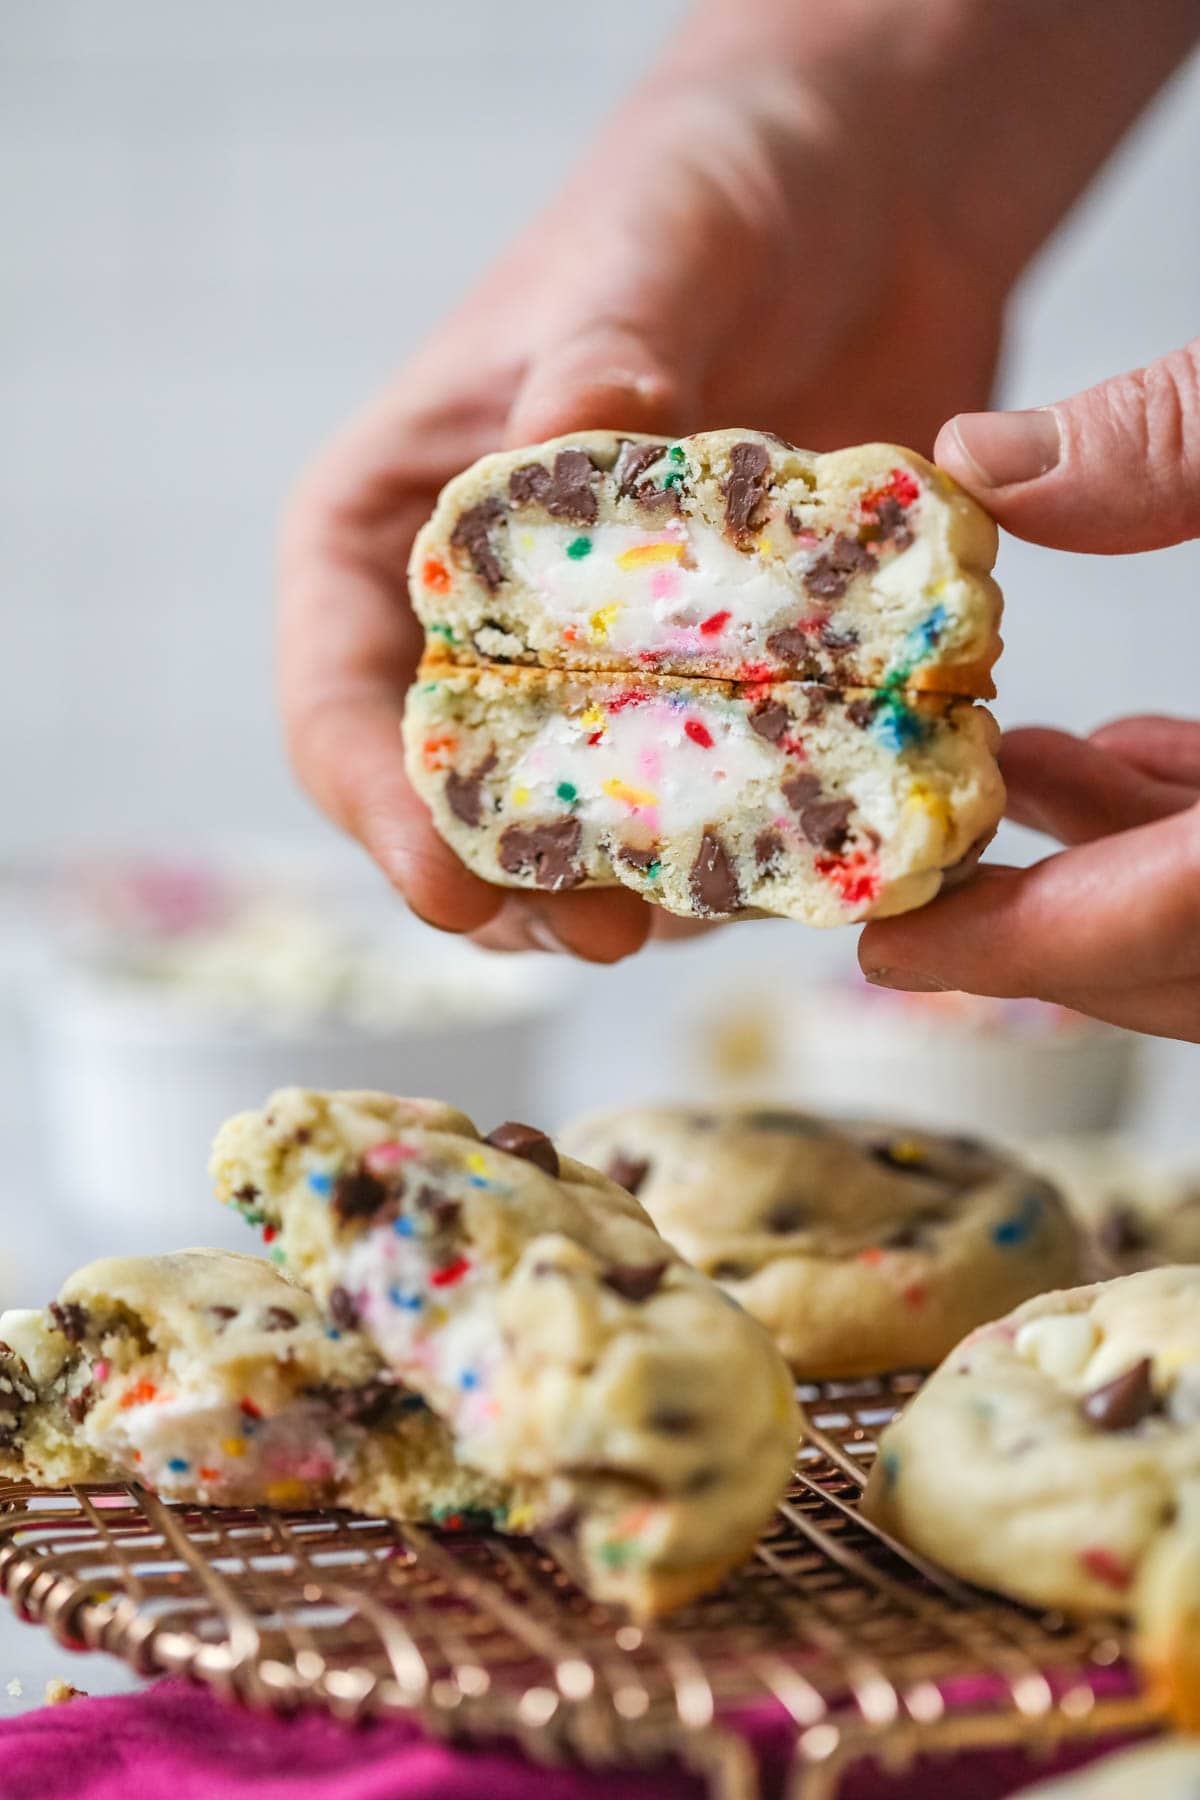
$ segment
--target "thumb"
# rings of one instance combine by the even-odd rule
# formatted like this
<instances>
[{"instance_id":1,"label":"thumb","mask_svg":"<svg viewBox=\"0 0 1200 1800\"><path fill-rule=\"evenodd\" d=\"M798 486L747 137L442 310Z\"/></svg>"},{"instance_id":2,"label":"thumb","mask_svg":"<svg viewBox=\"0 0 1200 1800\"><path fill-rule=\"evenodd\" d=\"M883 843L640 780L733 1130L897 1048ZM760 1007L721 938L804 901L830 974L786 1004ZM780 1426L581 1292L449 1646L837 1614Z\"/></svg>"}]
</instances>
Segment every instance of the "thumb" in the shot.
<instances>
[{"instance_id":1,"label":"thumb","mask_svg":"<svg viewBox=\"0 0 1200 1800\"><path fill-rule=\"evenodd\" d=\"M1143 368L1114 378L1050 406L1026 411L960 414L943 426L935 445L935 459L1014 534L1052 547L1076 551L1114 553L1150 550L1200 536L1200 342L1199 338Z\"/></svg>"}]
</instances>

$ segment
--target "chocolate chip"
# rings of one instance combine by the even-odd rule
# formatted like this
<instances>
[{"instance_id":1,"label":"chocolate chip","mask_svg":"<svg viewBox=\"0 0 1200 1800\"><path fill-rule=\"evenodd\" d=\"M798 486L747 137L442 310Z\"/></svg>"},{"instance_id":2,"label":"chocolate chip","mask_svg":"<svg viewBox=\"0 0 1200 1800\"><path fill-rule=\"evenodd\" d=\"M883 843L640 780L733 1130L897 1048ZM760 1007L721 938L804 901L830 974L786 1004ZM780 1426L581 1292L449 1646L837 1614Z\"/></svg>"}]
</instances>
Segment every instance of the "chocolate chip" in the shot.
<instances>
[{"instance_id":1,"label":"chocolate chip","mask_svg":"<svg viewBox=\"0 0 1200 1800\"><path fill-rule=\"evenodd\" d=\"M209 1305L205 1310L215 1324L215 1329L219 1335L223 1331L230 1320L237 1316L237 1308L223 1304Z\"/></svg>"},{"instance_id":2,"label":"chocolate chip","mask_svg":"<svg viewBox=\"0 0 1200 1800\"><path fill-rule=\"evenodd\" d=\"M1151 1379L1153 1365L1151 1358L1143 1358L1119 1376L1084 1396L1080 1403L1081 1412L1097 1428L1104 1431L1123 1431L1132 1429L1159 1408Z\"/></svg>"},{"instance_id":3,"label":"chocolate chip","mask_svg":"<svg viewBox=\"0 0 1200 1800\"><path fill-rule=\"evenodd\" d=\"M821 792L821 783L818 777L810 773L800 773L790 777L781 783L781 790L786 801L793 811L799 814L814 803Z\"/></svg>"},{"instance_id":4,"label":"chocolate chip","mask_svg":"<svg viewBox=\"0 0 1200 1800\"><path fill-rule=\"evenodd\" d=\"M644 1265L612 1264L601 1277L603 1284L626 1300L637 1303L646 1300L658 1290L668 1266L667 1259Z\"/></svg>"},{"instance_id":5,"label":"chocolate chip","mask_svg":"<svg viewBox=\"0 0 1200 1800\"><path fill-rule=\"evenodd\" d=\"M81 1392L68 1398L66 1402L66 1410L74 1423L81 1424L93 1406L97 1397L93 1385L89 1383Z\"/></svg>"},{"instance_id":6,"label":"chocolate chip","mask_svg":"<svg viewBox=\"0 0 1200 1800\"><path fill-rule=\"evenodd\" d=\"M754 850L757 873L762 876L777 869L783 854L783 841L776 831L765 829L758 834L755 840Z\"/></svg>"},{"instance_id":7,"label":"chocolate chip","mask_svg":"<svg viewBox=\"0 0 1200 1800\"><path fill-rule=\"evenodd\" d=\"M881 1240L882 1247L889 1249L929 1248L932 1230L945 1222L946 1214L935 1210L928 1210L898 1225Z\"/></svg>"},{"instance_id":8,"label":"chocolate chip","mask_svg":"<svg viewBox=\"0 0 1200 1800\"><path fill-rule=\"evenodd\" d=\"M824 1135L826 1128L822 1121L793 1109L773 1108L758 1108L741 1115L740 1122L751 1129L804 1137Z\"/></svg>"},{"instance_id":9,"label":"chocolate chip","mask_svg":"<svg viewBox=\"0 0 1200 1800\"><path fill-rule=\"evenodd\" d=\"M433 1186L424 1185L416 1196L415 1208L431 1219L435 1230L442 1232L450 1232L456 1229L460 1221L462 1208L461 1203Z\"/></svg>"},{"instance_id":10,"label":"chocolate chip","mask_svg":"<svg viewBox=\"0 0 1200 1800\"><path fill-rule=\"evenodd\" d=\"M424 1401L398 1383L377 1379L355 1387L339 1387L332 1384L319 1384L303 1389L305 1397L325 1404L341 1422L367 1427L379 1427L406 1413L426 1410Z\"/></svg>"},{"instance_id":11,"label":"chocolate chip","mask_svg":"<svg viewBox=\"0 0 1200 1800\"><path fill-rule=\"evenodd\" d=\"M355 1219L372 1219L386 1206L396 1204L403 1189L402 1178L394 1177L390 1186L364 1167L338 1176L334 1185L331 1205L335 1214L343 1222Z\"/></svg>"},{"instance_id":12,"label":"chocolate chip","mask_svg":"<svg viewBox=\"0 0 1200 1800\"><path fill-rule=\"evenodd\" d=\"M327 1304L329 1313L334 1324L344 1329L350 1329L357 1325L359 1316L356 1304L351 1294L345 1287L335 1286L329 1293Z\"/></svg>"},{"instance_id":13,"label":"chocolate chip","mask_svg":"<svg viewBox=\"0 0 1200 1800\"><path fill-rule=\"evenodd\" d=\"M502 1151L530 1162L552 1177L557 1177L560 1172L559 1158L554 1145L548 1136L538 1129L518 1122L510 1121L497 1126L489 1133L486 1141Z\"/></svg>"},{"instance_id":14,"label":"chocolate chip","mask_svg":"<svg viewBox=\"0 0 1200 1800\"><path fill-rule=\"evenodd\" d=\"M842 849L848 835L848 825L854 809L850 801L829 800L805 806L800 815L801 830L812 845L821 851L835 853Z\"/></svg>"},{"instance_id":15,"label":"chocolate chip","mask_svg":"<svg viewBox=\"0 0 1200 1800\"><path fill-rule=\"evenodd\" d=\"M807 708L805 722L810 725L820 723L826 713L831 695L825 687L816 686L807 690Z\"/></svg>"},{"instance_id":16,"label":"chocolate chip","mask_svg":"<svg viewBox=\"0 0 1200 1800\"><path fill-rule=\"evenodd\" d=\"M839 533L830 548L809 567L803 578L805 589L813 597L830 600L840 599L845 593L850 581L858 573L876 565L869 551L854 537Z\"/></svg>"},{"instance_id":17,"label":"chocolate chip","mask_svg":"<svg viewBox=\"0 0 1200 1800\"><path fill-rule=\"evenodd\" d=\"M552 473L540 464L532 463L520 467L510 476L509 497L518 505L535 502L544 506L551 516L579 524L593 524L598 516L598 500L592 484L595 472L587 453L579 449L564 449L556 455Z\"/></svg>"},{"instance_id":18,"label":"chocolate chip","mask_svg":"<svg viewBox=\"0 0 1200 1800\"><path fill-rule=\"evenodd\" d=\"M872 519L863 531L863 538L872 541L877 540L887 543L897 552L909 547L913 541L913 534L904 508L895 496L886 495L876 503Z\"/></svg>"},{"instance_id":19,"label":"chocolate chip","mask_svg":"<svg viewBox=\"0 0 1200 1800\"><path fill-rule=\"evenodd\" d=\"M647 873L656 862L660 861L660 853L657 847L641 848L619 842L615 847L615 855L619 861L636 870Z\"/></svg>"},{"instance_id":20,"label":"chocolate chip","mask_svg":"<svg viewBox=\"0 0 1200 1800\"><path fill-rule=\"evenodd\" d=\"M755 1272L751 1265L731 1260L720 1260L708 1271L714 1281L737 1281L749 1278Z\"/></svg>"},{"instance_id":21,"label":"chocolate chip","mask_svg":"<svg viewBox=\"0 0 1200 1800\"><path fill-rule=\"evenodd\" d=\"M1135 1208L1126 1201L1116 1200L1110 1205L1097 1230L1097 1237L1103 1249L1115 1258L1125 1258L1143 1253L1149 1249L1151 1241L1150 1235Z\"/></svg>"},{"instance_id":22,"label":"chocolate chip","mask_svg":"<svg viewBox=\"0 0 1200 1800\"><path fill-rule=\"evenodd\" d=\"M501 868L512 874L533 873L535 885L549 891L558 891L579 885L585 878L585 871L578 859L583 827L578 819L568 815L561 819L531 826L510 825L501 833L497 853Z\"/></svg>"},{"instance_id":23,"label":"chocolate chip","mask_svg":"<svg viewBox=\"0 0 1200 1800\"><path fill-rule=\"evenodd\" d=\"M768 742L777 743L785 733L791 721L791 716L786 706L776 703L770 703L760 707L750 716L749 723L752 730L759 736Z\"/></svg>"},{"instance_id":24,"label":"chocolate chip","mask_svg":"<svg viewBox=\"0 0 1200 1800\"><path fill-rule=\"evenodd\" d=\"M831 651L840 651L849 649L859 644L859 635L854 629L839 630L825 622L819 633L822 644Z\"/></svg>"},{"instance_id":25,"label":"chocolate chip","mask_svg":"<svg viewBox=\"0 0 1200 1800\"><path fill-rule=\"evenodd\" d=\"M742 897L735 867L721 838L713 830L705 830L689 878L690 893L697 912L703 915L723 915L735 912L742 906Z\"/></svg>"},{"instance_id":26,"label":"chocolate chip","mask_svg":"<svg viewBox=\"0 0 1200 1800\"><path fill-rule=\"evenodd\" d=\"M642 479L650 468L664 456L668 447L665 443L636 443L627 439L621 441L617 459L613 469L613 476L619 497L634 495L639 499L643 498Z\"/></svg>"},{"instance_id":27,"label":"chocolate chip","mask_svg":"<svg viewBox=\"0 0 1200 1800\"><path fill-rule=\"evenodd\" d=\"M846 706L846 717L854 724L863 730L869 726L874 716L878 702L876 696L855 700Z\"/></svg>"},{"instance_id":28,"label":"chocolate chip","mask_svg":"<svg viewBox=\"0 0 1200 1800\"><path fill-rule=\"evenodd\" d=\"M646 1419L648 1429L670 1437L688 1436L698 1428L700 1421L696 1414L686 1409L667 1402L655 1408Z\"/></svg>"},{"instance_id":29,"label":"chocolate chip","mask_svg":"<svg viewBox=\"0 0 1200 1800\"><path fill-rule=\"evenodd\" d=\"M609 1158L605 1171L610 1179L633 1195L637 1195L649 1171L650 1165L648 1160L634 1156L622 1151L618 1151Z\"/></svg>"},{"instance_id":30,"label":"chocolate chip","mask_svg":"<svg viewBox=\"0 0 1200 1800\"><path fill-rule=\"evenodd\" d=\"M493 497L480 502L466 510L457 520L450 537L452 547L466 551L475 569L491 592L495 591L504 581L504 571L490 536L492 529L505 514L505 509L501 501Z\"/></svg>"},{"instance_id":31,"label":"chocolate chip","mask_svg":"<svg viewBox=\"0 0 1200 1800\"><path fill-rule=\"evenodd\" d=\"M297 1315L288 1309L283 1307L273 1305L267 1309L264 1316L263 1329L268 1332L295 1329L299 1323Z\"/></svg>"},{"instance_id":32,"label":"chocolate chip","mask_svg":"<svg viewBox=\"0 0 1200 1800\"><path fill-rule=\"evenodd\" d=\"M799 628L785 627L770 634L766 641L766 651L790 669L801 673L814 665L814 660L809 636Z\"/></svg>"},{"instance_id":33,"label":"chocolate chip","mask_svg":"<svg viewBox=\"0 0 1200 1800\"><path fill-rule=\"evenodd\" d=\"M736 538L743 537L762 523L763 503L768 484L770 461L767 449L760 443L745 441L732 446L729 456L729 475L722 489L725 500L725 521L727 533Z\"/></svg>"},{"instance_id":34,"label":"chocolate chip","mask_svg":"<svg viewBox=\"0 0 1200 1800\"><path fill-rule=\"evenodd\" d=\"M769 1231L778 1235L785 1235L800 1229L809 1222L810 1216L809 1209L803 1201L796 1199L783 1199L773 1204L764 1218L764 1224Z\"/></svg>"},{"instance_id":35,"label":"chocolate chip","mask_svg":"<svg viewBox=\"0 0 1200 1800\"><path fill-rule=\"evenodd\" d=\"M86 1334L88 1323L88 1315L84 1307L75 1303L61 1303L56 1301L51 1303L48 1310L51 1318L58 1331L72 1344L79 1344Z\"/></svg>"},{"instance_id":36,"label":"chocolate chip","mask_svg":"<svg viewBox=\"0 0 1200 1800\"><path fill-rule=\"evenodd\" d=\"M482 783L495 767L498 759L496 751L492 749L470 774L463 775L453 770L447 774L444 790L447 803L452 813L461 821L471 827L479 827L482 816Z\"/></svg>"},{"instance_id":37,"label":"chocolate chip","mask_svg":"<svg viewBox=\"0 0 1200 1800\"><path fill-rule=\"evenodd\" d=\"M247 1182L236 1189L233 1196L236 1201L244 1205L251 1205L259 1198L259 1189L253 1183Z\"/></svg>"}]
</instances>

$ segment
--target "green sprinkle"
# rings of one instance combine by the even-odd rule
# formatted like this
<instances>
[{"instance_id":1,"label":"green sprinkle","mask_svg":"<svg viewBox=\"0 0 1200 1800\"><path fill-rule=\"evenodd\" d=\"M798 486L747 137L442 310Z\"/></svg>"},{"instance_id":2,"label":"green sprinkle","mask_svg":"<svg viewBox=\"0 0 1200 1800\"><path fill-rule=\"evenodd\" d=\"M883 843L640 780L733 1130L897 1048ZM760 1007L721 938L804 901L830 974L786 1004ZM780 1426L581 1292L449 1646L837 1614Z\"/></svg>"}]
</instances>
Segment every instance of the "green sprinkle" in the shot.
<instances>
[{"instance_id":1,"label":"green sprinkle","mask_svg":"<svg viewBox=\"0 0 1200 1800\"><path fill-rule=\"evenodd\" d=\"M272 1247L269 1253L270 1260L277 1265L282 1266L285 1261L285 1256L283 1250L277 1247Z\"/></svg>"},{"instance_id":2,"label":"green sprinkle","mask_svg":"<svg viewBox=\"0 0 1200 1800\"><path fill-rule=\"evenodd\" d=\"M557 785L556 794L559 799L568 804L574 804L578 798L577 789L571 782L563 781Z\"/></svg>"},{"instance_id":3,"label":"green sprinkle","mask_svg":"<svg viewBox=\"0 0 1200 1800\"><path fill-rule=\"evenodd\" d=\"M662 485L663 491L668 490L674 487L681 485L684 479L684 474L680 471L672 471L665 476Z\"/></svg>"},{"instance_id":4,"label":"green sprinkle","mask_svg":"<svg viewBox=\"0 0 1200 1800\"><path fill-rule=\"evenodd\" d=\"M566 555L573 560L581 560L590 554L593 546L590 538L586 536L579 536L572 540L566 547Z\"/></svg>"},{"instance_id":5,"label":"green sprinkle","mask_svg":"<svg viewBox=\"0 0 1200 1800\"><path fill-rule=\"evenodd\" d=\"M661 861L655 860L648 865L646 872L647 880L652 881L657 879L661 870Z\"/></svg>"},{"instance_id":6,"label":"green sprinkle","mask_svg":"<svg viewBox=\"0 0 1200 1800\"><path fill-rule=\"evenodd\" d=\"M608 1540L599 1547L599 1560L609 1569L620 1569L630 1560L633 1547L629 1542Z\"/></svg>"},{"instance_id":7,"label":"green sprinkle","mask_svg":"<svg viewBox=\"0 0 1200 1800\"><path fill-rule=\"evenodd\" d=\"M670 446L667 453L670 460L678 463L682 463L686 460L685 453L680 445L676 444Z\"/></svg>"},{"instance_id":8,"label":"green sprinkle","mask_svg":"<svg viewBox=\"0 0 1200 1800\"><path fill-rule=\"evenodd\" d=\"M447 624L441 623L433 623L426 628L431 635L439 636L449 643L454 643L456 639L456 634L453 628Z\"/></svg>"}]
</instances>

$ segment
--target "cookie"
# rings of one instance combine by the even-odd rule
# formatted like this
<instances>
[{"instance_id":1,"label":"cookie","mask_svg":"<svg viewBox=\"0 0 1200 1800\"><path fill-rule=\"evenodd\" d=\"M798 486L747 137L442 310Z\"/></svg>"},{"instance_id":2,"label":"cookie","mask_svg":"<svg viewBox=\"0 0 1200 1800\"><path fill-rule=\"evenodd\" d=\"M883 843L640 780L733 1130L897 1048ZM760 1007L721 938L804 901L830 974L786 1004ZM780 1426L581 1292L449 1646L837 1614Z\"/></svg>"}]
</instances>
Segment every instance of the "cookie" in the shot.
<instances>
[{"instance_id":1,"label":"cookie","mask_svg":"<svg viewBox=\"0 0 1200 1800\"><path fill-rule=\"evenodd\" d=\"M1047 1287L1080 1279L1080 1239L1054 1189L1008 1158L975 1141L863 1121L839 1121L785 1108L729 1108L711 1111L663 1106L626 1109L579 1121L562 1133L562 1144L634 1192L666 1239L765 1325L798 1376L817 1378L860 1376L899 1368L932 1367L967 1331Z\"/></svg>"},{"instance_id":2,"label":"cookie","mask_svg":"<svg viewBox=\"0 0 1200 1800\"><path fill-rule=\"evenodd\" d=\"M397 1382L363 1340L332 1325L311 1299L267 1262L234 1253L192 1249L168 1255L105 1259L69 1277L57 1300L44 1311L9 1311L0 1317L0 1477L56 1484L132 1478L167 1499L220 1505L269 1504L300 1508L335 1504L370 1513L438 1520L458 1515L503 1525L509 1497L498 1484L455 1463L448 1433L416 1394Z\"/></svg>"},{"instance_id":3,"label":"cookie","mask_svg":"<svg viewBox=\"0 0 1200 1800\"><path fill-rule=\"evenodd\" d=\"M1133 1800L1196 1800L1200 1793L1200 1742L1179 1737L1157 1740L1101 1758L1072 1773L1022 1790L1016 1800Z\"/></svg>"},{"instance_id":4,"label":"cookie","mask_svg":"<svg viewBox=\"0 0 1200 1800\"><path fill-rule=\"evenodd\" d=\"M747 1554L788 1481L799 1424L787 1370L765 1332L663 1242L634 1198L593 1170L563 1157L538 1130L509 1123L482 1140L464 1116L438 1104L367 1093L322 1094L289 1088L221 1128L211 1163L217 1191L271 1239L271 1249L350 1337L363 1340L447 1422L461 1463L500 1483L525 1483L531 1528L569 1537L589 1591L647 1618L714 1584Z\"/></svg>"},{"instance_id":5,"label":"cookie","mask_svg":"<svg viewBox=\"0 0 1200 1800\"><path fill-rule=\"evenodd\" d=\"M990 575L998 541L994 522L948 478L915 452L880 443L815 456L759 431L718 430L675 441L596 430L485 457L448 484L415 544L410 565L410 591L432 647L457 662L534 663L544 667L647 671L737 681L817 680L836 687L904 688L988 696L999 639L1000 593Z\"/></svg>"},{"instance_id":6,"label":"cookie","mask_svg":"<svg viewBox=\"0 0 1200 1800\"><path fill-rule=\"evenodd\" d=\"M934 695L846 693L792 683L743 687L676 678L468 668L427 661L410 692L404 725L409 773L441 834L467 866L493 884L558 891L579 886L627 886L679 916L717 917L751 910L830 927L905 910L932 899L950 870L974 859L997 825L1003 803L995 723L984 708Z\"/></svg>"},{"instance_id":7,"label":"cookie","mask_svg":"<svg viewBox=\"0 0 1200 1800\"><path fill-rule=\"evenodd\" d=\"M867 1516L912 1547L970 1580L1035 1605L1081 1614L1138 1612L1140 1581L1150 1582L1176 1520L1192 1521L1192 1496L1200 1476L1200 1267L1154 1269L1031 1300L1005 1319L982 1328L954 1350L883 1435L863 1503Z\"/></svg>"},{"instance_id":8,"label":"cookie","mask_svg":"<svg viewBox=\"0 0 1200 1800\"><path fill-rule=\"evenodd\" d=\"M1200 1262L1200 1178L1194 1170L1171 1166L1117 1135L1090 1135L1041 1141L1028 1147L1030 1161L1059 1185L1074 1213L1093 1238L1110 1272L1125 1273L1154 1265Z\"/></svg>"}]
</instances>

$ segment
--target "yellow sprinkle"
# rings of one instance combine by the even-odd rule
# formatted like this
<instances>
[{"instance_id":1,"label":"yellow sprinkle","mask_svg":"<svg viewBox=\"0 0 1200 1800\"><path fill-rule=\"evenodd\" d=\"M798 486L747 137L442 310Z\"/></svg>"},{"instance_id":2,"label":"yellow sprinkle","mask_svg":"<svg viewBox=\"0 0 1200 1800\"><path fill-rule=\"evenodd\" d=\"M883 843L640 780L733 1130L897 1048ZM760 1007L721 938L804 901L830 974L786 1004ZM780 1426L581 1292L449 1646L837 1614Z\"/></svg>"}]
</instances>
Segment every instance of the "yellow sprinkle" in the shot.
<instances>
[{"instance_id":1,"label":"yellow sprinkle","mask_svg":"<svg viewBox=\"0 0 1200 1800\"><path fill-rule=\"evenodd\" d=\"M684 544L670 540L665 540L648 544L634 546L619 554L615 559L618 567L629 569L658 565L682 560L685 548Z\"/></svg>"},{"instance_id":2,"label":"yellow sprinkle","mask_svg":"<svg viewBox=\"0 0 1200 1800\"><path fill-rule=\"evenodd\" d=\"M466 1166L471 1173L483 1176L487 1175L489 1166L485 1157L480 1152L470 1152L465 1159Z\"/></svg>"},{"instance_id":3,"label":"yellow sprinkle","mask_svg":"<svg viewBox=\"0 0 1200 1800\"><path fill-rule=\"evenodd\" d=\"M602 707L593 704L586 707L581 715L581 723L590 730L605 726L606 716Z\"/></svg>"},{"instance_id":4,"label":"yellow sprinkle","mask_svg":"<svg viewBox=\"0 0 1200 1800\"><path fill-rule=\"evenodd\" d=\"M938 823L944 832L949 833L952 823L950 808L944 797L936 793L924 783L915 782L910 790L907 805L924 813Z\"/></svg>"},{"instance_id":5,"label":"yellow sprinkle","mask_svg":"<svg viewBox=\"0 0 1200 1800\"><path fill-rule=\"evenodd\" d=\"M607 640L610 627L622 609L621 603L613 601L598 609L590 616L589 625L593 638L602 643Z\"/></svg>"},{"instance_id":6,"label":"yellow sprinkle","mask_svg":"<svg viewBox=\"0 0 1200 1800\"><path fill-rule=\"evenodd\" d=\"M523 786L519 786L513 789L511 797L512 804L516 806L523 806L527 804L530 797L529 790Z\"/></svg>"},{"instance_id":7,"label":"yellow sprinkle","mask_svg":"<svg viewBox=\"0 0 1200 1800\"><path fill-rule=\"evenodd\" d=\"M518 540L519 547L524 551L529 552L533 550L535 546L535 539L533 534L529 532L519 533Z\"/></svg>"},{"instance_id":8,"label":"yellow sprinkle","mask_svg":"<svg viewBox=\"0 0 1200 1800\"><path fill-rule=\"evenodd\" d=\"M628 785L614 776L604 781L603 790L607 795L632 807L655 807L658 803L657 795L648 790L639 790Z\"/></svg>"},{"instance_id":9,"label":"yellow sprinkle","mask_svg":"<svg viewBox=\"0 0 1200 1800\"><path fill-rule=\"evenodd\" d=\"M511 1533L524 1534L530 1530L536 1518L535 1509L530 1505L526 1503L521 1505L512 1507L509 1511L506 1522Z\"/></svg>"},{"instance_id":10,"label":"yellow sprinkle","mask_svg":"<svg viewBox=\"0 0 1200 1800\"><path fill-rule=\"evenodd\" d=\"M937 598L946 590L947 582L944 580L940 580L926 588L926 596L933 599Z\"/></svg>"},{"instance_id":11,"label":"yellow sprinkle","mask_svg":"<svg viewBox=\"0 0 1200 1800\"><path fill-rule=\"evenodd\" d=\"M899 1139L894 1141L888 1145L888 1154L892 1159L903 1163L918 1164L924 1160L925 1154L921 1146L912 1140Z\"/></svg>"},{"instance_id":12,"label":"yellow sprinkle","mask_svg":"<svg viewBox=\"0 0 1200 1800\"><path fill-rule=\"evenodd\" d=\"M309 1489L303 1481L292 1478L268 1484L265 1489L265 1494L268 1504L285 1506L302 1504L309 1498Z\"/></svg>"},{"instance_id":13,"label":"yellow sprinkle","mask_svg":"<svg viewBox=\"0 0 1200 1800\"><path fill-rule=\"evenodd\" d=\"M246 1446L243 1439L231 1437L222 1441L221 1449L225 1455L232 1457L240 1457L246 1454Z\"/></svg>"},{"instance_id":14,"label":"yellow sprinkle","mask_svg":"<svg viewBox=\"0 0 1200 1800\"><path fill-rule=\"evenodd\" d=\"M759 535L756 540L756 547L761 556L768 557L775 555L775 547L768 535L764 532Z\"/></svg>"},{"instance_id":15,"label":"yellow sprinkle","mask_svg":"<svg viewBox=\"0 0 1200 1800\"><path fill-rule=\"evenodd\" d=\"M1157 1353L1154 1358L1155 1369L1163 1373L1176 1373L1179 1369L1190 1366L1197 1358L1198 1350L1196 1343L1186 1344L1168 1347Z\"/></svg>"}]
</instances>

